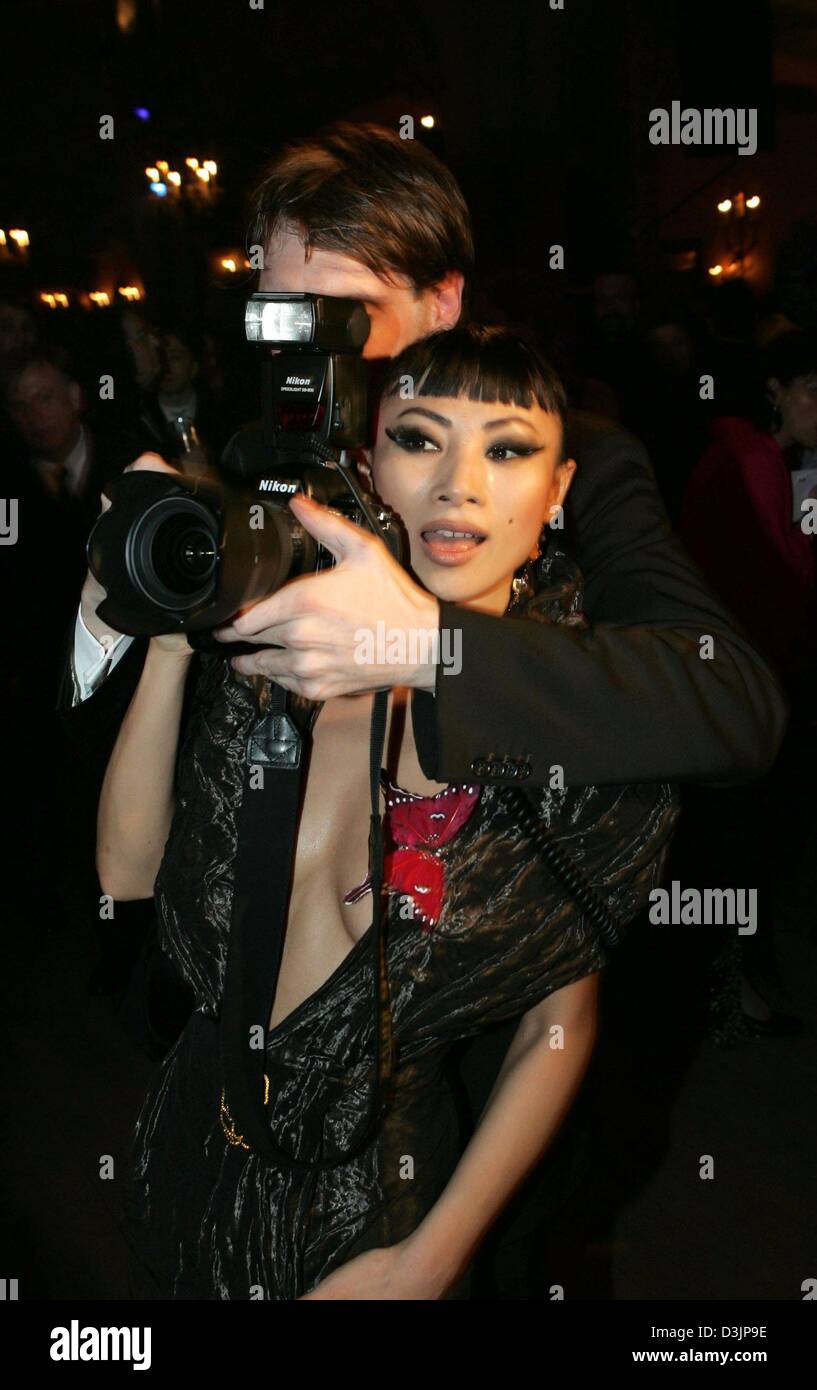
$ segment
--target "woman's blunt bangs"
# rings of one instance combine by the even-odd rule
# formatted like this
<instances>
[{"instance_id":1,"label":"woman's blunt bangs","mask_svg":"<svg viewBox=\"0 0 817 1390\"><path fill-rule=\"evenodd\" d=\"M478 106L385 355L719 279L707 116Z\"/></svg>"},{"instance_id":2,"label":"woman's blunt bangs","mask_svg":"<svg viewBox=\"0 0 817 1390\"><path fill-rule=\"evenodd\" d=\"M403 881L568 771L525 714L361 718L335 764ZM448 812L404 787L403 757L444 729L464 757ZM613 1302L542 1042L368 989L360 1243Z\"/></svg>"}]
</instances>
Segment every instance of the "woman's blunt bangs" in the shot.
<instances>
[{"instance_id":1,"label":"woman's blunt bangs","mask_svg":"<svg viewBox=\"0 0 817 1390\"><path fill-rule=\"evenodd\" d=\"M381 393L383 398L399 395L403 398L424 397L456 398L463 395L472 401L499 402L529 409L536 403L548 413L559 415L564 427L567 405L566 396L560 379L533 342L516 332L501 326L469 324L438 332L409 346L390 362L383 379Z\"/></svg>"}]
</instances>

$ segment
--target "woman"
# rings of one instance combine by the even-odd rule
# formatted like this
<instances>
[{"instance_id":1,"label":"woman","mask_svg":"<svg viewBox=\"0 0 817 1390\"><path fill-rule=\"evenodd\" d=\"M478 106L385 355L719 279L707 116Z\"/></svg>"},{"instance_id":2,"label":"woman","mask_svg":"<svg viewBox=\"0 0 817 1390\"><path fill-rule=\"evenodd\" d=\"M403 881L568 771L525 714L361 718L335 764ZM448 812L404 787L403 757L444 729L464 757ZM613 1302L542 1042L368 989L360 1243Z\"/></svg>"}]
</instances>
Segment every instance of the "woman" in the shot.
<instances>
[{"instance_id":1,"label":"woman","mask_svg":"<svg viewBox=\"0 0 817 1390\"><path fill-rule=\"evenodd\" d=\"M219 656L204 656L174 781L179 722L190 657L184 637L155 638L107 772L100 805L98 863L103 888L117 899L154 891L166 945L196 992L199 1006L163 1066L138 1120L128 1220L141 1270L138 1296L186 1298L338 1298L427 1299L467 1297L470 1259L498 1213L545 1148L571 1103L592 1053L603 946L549 871L497 785L442 786L423 777L404 690L390 691L383 790L388 852L387 960L396 1063L392 1104L371 1142L353 1160L313 1173L273 1163L239 1143L224 1107L217 1018L222 996L245 738L256 712L250 686ZM391 364L383 389L376 448L360 475L403 522L413 574L432 594L499 615L581 623L577 574L549 539L576 465L563 452L564 398L561 386L538 354L506 330L463 327L413 345ZM365 947L372 906L367 880L369 695L329 699L313 709L311 747L282 959L264 1042L270 1129L296 1160L311 1162L328 1146L347 1149L365 1119L373 1052L372 987ZM557 772L533 797L551 836L564 844L620 921L631 918L654 883L675 816L671 788L649 786L564 789ZM456 1112L444 1065L452 1044L501 1020L518 1017L519 1028L476 1133L461 1159Z\"/></svg>"}]
</instances>

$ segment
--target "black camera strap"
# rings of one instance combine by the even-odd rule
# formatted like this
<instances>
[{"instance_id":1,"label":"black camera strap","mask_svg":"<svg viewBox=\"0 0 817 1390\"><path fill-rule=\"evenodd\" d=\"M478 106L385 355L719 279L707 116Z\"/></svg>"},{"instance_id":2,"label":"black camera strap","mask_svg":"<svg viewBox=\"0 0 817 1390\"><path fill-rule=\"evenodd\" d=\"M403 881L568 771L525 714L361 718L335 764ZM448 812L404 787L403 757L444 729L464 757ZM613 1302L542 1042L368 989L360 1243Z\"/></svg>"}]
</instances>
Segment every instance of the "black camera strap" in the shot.
<instances>
[{"instance_id":1,"label":"black camera strap","mask_svg":"<svg viewBox=\"0 0 817 1390\"><path fill-rule=\"evenodd\" d=\"M238 817L233 906L221 1018L221 1047L224 1083L223 1102L232 1127L232 1142L255 1149L276 1164L310 1173L335 1167L355 1157L370 1142L391 1101L394 1055L385 936L382 921L383 840L379 805L381 760L384 746L388 691L378 691L374 697L370 738L370 793L369 870L372 882L371 970L374 1019L374 1073L364 1131L349 1148L317 1163L301 1160L279 1147L268 1124L272 1095L265 1099L266 1029L279 975L288 910L303 779L300 734L286 711L286 690L272 682L270 703L250 732L247 744L242 802Z\"/></svg>"}]
</instances>

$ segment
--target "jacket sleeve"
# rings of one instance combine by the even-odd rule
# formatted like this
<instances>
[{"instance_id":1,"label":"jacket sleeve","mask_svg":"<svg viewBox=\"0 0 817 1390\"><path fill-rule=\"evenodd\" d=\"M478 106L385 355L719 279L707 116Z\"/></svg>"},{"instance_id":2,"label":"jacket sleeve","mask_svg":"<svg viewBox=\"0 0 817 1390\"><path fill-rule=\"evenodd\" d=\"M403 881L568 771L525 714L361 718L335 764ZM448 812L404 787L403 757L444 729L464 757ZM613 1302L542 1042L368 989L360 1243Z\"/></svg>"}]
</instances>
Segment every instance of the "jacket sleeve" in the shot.
<instances>
[{"instance_id":1,"label":"jacket sleeve","mask_svg":"<svg viewBox=\"0 0 817 1390\"><path fill-rule=\"evenodd\" d=\"M64 640L57 694L56 710L69 762L85 782L88 793L97 797L123 719L139 682L148 646L148 638L135 638L121 659L92 694L76 705L72 704L74 693L71 666L75 622L73 618Z\"/></svg>"},{"instance_id":2,"label":"jacket sleeve","mask_svg":"<svg viewBox=\"0 0 817 1390\"><path fill-rule=\"evenodd\" d=\"M441 648L449 664L438 664L434 693L413 691L412 720L421 769L432 780L512 783L524 777L545 786L559 768L567 786L647 781L681 781L730 785L757 778L771 767L783 735L789 708L778 681L738 625L716 599L670 527L645 450L634 437L577 413L570 442L578 467L567 505L568 531L585 579L587 629L502 618L441 601Z\"/></svg>"}]
</instances>

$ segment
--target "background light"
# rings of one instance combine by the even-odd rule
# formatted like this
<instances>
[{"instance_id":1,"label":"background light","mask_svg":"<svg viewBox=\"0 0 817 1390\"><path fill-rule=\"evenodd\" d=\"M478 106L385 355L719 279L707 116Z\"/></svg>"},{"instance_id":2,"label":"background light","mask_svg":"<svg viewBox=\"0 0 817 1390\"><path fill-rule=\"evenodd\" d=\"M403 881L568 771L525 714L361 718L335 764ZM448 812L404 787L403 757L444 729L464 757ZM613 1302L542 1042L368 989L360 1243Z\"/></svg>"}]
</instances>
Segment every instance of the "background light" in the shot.
<instances>
[{"instance_id":1,"label":"background light","mask_svg":"<svg viewBox=\"0 0 817 1390\"><path fill-rule=\"evenodd\" d=\"M135 116L140 120L145 122L150 120L150 111L144 107L134 107L132 109Z\"/></svg>"},{"instance_id":2,"label":"background light","mask_svg":"<svg viewBox=\"0 0 817 1390\"><path fill-rule=\"evenodd\" d=\"M718 203L717 207L719 212L724 213L728 213L732 207L732 203L731 199L725 199Z\"/></svg>"},{"instance_id":3,"label":"background light","mask_svg":"<svg viewBox=\"0 0 817 1390\"><path fill-rule=\"evenodd\" d=\"M761 200L759 196L755 195L746 200L746 204L747 208L754 209L760 207Z\"/></svg>"},{"instance_id":4,"label":"background light","mask_svg":"<svg viewBox=\"0 0 817 1390\"><path fill-rule=\"evenodd\" d=\"M431 115L425 115L420 118L420 124L427 129L433 128L435 124L435 118Z\"/></svg>"},{"instance_id":5,"label":"background light","mask_svg":"<svg viewBox=\"0 0 817 1390\"><path fill-rule=\"evenodd\" d=\"M710 276L716 277L721 275L723 271L723 268L721 264L717 264L708 268L708 272Z\"/></svg>"},{"instance_id":6,"label":"background light","mask_svg":"<svg viewBox=\"0 0 817 1390\"><path fill-rule=\"evenodd\" d=\"M165 183L160 181L153 181L150 185L151 192L153 192L156 196L163 197L167 195L167 187Z\"/></svg>"}]
</instances>

